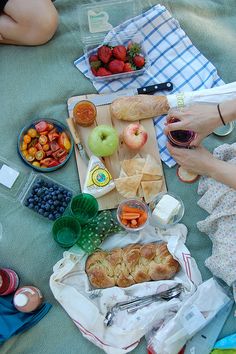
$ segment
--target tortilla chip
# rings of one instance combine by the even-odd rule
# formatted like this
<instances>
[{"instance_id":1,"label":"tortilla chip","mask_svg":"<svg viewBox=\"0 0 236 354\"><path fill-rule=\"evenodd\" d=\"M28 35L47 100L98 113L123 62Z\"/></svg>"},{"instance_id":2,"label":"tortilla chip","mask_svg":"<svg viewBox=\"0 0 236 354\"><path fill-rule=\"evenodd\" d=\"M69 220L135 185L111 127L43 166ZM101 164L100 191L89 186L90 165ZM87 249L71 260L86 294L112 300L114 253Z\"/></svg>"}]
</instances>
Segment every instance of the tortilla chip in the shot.
<instances>
[{"instance_id":1,"label":"tortilla chip","mask_svg":"<svg viewBox=\"0 0 236 354\"><path fill-rule=\"evenodd\" d=\"M142 171L144 167L145 163L145 159L143 158L134 158L136 159L124 160L121 164L121 166L126 174L129 176L132 176L142 174Z\"/></svg>"},{"instance_id":2,"label":"tortilla chip","mask_svg":"<svg viewBox=\"0 0 236 354\"><path fill-rule=\"evenodd\" d=\"M127 177L127 175L124 171L123 168L121 168L119 178L126 177Z\"/></svg>"},{"instance_id":3,"label":"tortilla chip","mask_svg":"<svg viewBox=\"0 0 236 354\"><path fill-rule=\"evenodd\" d=\"M162 178L162 176L154 175L147 174L143 174L142 177L141 181L154 181L161 180Z\"/></svg>"},{"instance_id":4,"label":"tortilla chip","mask_svg":"<svg viewBox=\"0 0 236 354\"><path fill-rule=\"evenodd\" d=\"M137 191L137 197L142 198L144 197L142 187L140 184Z\"/></svg>"},{"instance_id":5,"label":"tortilla chip","mask_svg":"<svg viewBox=\"0 0 236 354\"><path fill-rule=\"evenodd\" d=\"M127 198L131 198L135 197L142 177L142 175L134 175L136 176L125 177L119 178L114 180L116 187L117 191L124 197Z\"/></svg>"},{"instance_id":6,"label":"tortilla chip","mask_svg":"<svg viewBox=\"0 0 236 354\"><path fill-rule=\"evenodd\" d=\"M158 180L160 181L147 181L141 182L142 190L143 190L144 198L146 203L150 203L158 194L161 190L162 186L162 180Z\"/></svg>"},{"instance_id":7,"label":"tortilla chip","mask_svg":"<svg viewBox=\"0 0 236 354\"><path fill-rule=\"evenodd\" d=\"M149 154L148 154L146 158L145 164L142 172L144 173L142 174L154 175L161 176L163 175L161 165L157 163L157 162L153 156Z\"/></svg>"}]
</instances>

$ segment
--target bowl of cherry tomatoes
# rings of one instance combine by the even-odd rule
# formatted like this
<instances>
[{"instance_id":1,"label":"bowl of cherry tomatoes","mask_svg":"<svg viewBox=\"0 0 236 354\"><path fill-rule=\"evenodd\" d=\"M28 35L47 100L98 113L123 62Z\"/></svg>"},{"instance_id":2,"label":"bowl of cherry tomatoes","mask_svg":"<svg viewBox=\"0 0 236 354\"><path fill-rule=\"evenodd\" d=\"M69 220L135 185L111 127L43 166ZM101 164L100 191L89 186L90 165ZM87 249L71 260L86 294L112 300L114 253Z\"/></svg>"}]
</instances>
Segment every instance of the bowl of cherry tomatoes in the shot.
<instances>
[{"instance_id":1,"label":"bowl of cherry tomatoes","mask_svg":"<svg viewBox=\"0 0 236 354\"><path fill-rule=\"evenodd\" d=\"M41 172L48 172L56 170L64 166L71 156L73 149L73 139L67 127L58 121L51 119L42 119L33 122L23 128L20 133L18 139L18 151L23 161L34 169Z\"/></svg>"}]
</instances>

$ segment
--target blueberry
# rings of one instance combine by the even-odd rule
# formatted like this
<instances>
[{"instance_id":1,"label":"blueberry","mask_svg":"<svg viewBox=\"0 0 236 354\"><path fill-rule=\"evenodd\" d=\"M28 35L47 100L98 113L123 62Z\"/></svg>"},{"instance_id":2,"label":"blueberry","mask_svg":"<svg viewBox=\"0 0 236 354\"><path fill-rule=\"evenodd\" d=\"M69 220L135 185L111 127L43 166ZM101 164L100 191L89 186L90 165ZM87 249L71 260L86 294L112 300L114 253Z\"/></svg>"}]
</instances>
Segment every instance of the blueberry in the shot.
<instances>
[{"instance_id":1,"label":"blueberry","mask_svg":"<svg viewBox=\"0 0 236 354\"><path fill-rule=\"evenodd\" d=\"M34 205L35 204L31 203L27 206L31 209L33 209Z\"/></svg>"},{"instance_id":2,"label":"blueberry","mask_svg":"<svg viewBox=\"0 0 236 354\"><path fill-rule=\"evenodd\" d=\"M53 214L50 213L48 217L50 220L53 220Z\"/></svg>"},{"instance_id":3,"label":"blueberry","mask_svg":"<svg viewBox=\"0 0 236 354\"><path fill-rule=\"evenodd\" d=\"M51 186L49 189L50 192L53 192L54 190Z\"/></svg>"},{"instance_id":4,"label":"blueberry","mask_svg":"<svg viewBox=\"0 0 236 354\"><path fill-rule=\"evenodd\" d=\"M69 203L71 199L70 197L66 197L65 200L68 204Z\"/></svg>"},{"instance_id":5,"label":"blueberry","mask_svg":"<svg viewBox=\"0 0 236 354\"><path fill-rule=\"evenodd\" d=\"M55 218L59 218L61 215L62 214L56 213L55 216Z\"/></svg>"},{"instance_id":6,"label":"blueberry","mask_svg":"<svg viewBox=\"0 0 236 354\"><path fill-rule=\"evenodd\" d=\"M43 215L43 216L48 217L49 216L49 212L45 211Z\"/></svg>"},{"instance_id":7,"label":"blueberry","mask_svg":"<svg viewBox=\"0 0 236 354\"><path fill-rule=\"evenodd\" d=\"M64 207L60 207L59 209L60 213L64 213L65 209Z\"/></svg>"},{"instance_id":8,"label":"blueberry","mask_svg":"<svg viewBox=\"0 0 236 354\"><path fill-rule=\"evenodd\" d=\"M54 201L58 199L57 198L54 194L52 197L53 202Z\"/></svg>"},{"instance_id":9,"label":"blueberry","mask_svg":"<svg viewBox=\"0 0 236 354\"><path fill-rule=\"evenodd\" d=\"M36 205L35 204L34 209L37 213L39 209L39 207L40 206Z\"/></svg>"},{"instance_id":10,"label":"blueberry","mask_svg":"<svg viewBox=\"0 0 236 354\"><path fill-rule=\"evenodd\" d=\"M39 214L43 214L44 212L45 211L41 208L38 210Z\"/></svg>"},{"instance_id":11,"label":"blueberry","mask_svg":"<svg viewBox=\"0 0 236 354\"><path fill-rule=\"evenodd\" d=\"M70 199L72 197L72 193L71 192L67 192L67 195Z\"/></svg>"},{"instance_id":12,"label":"blueberry","mask_svg":"<svg viewBox=\"0 0 236 354\"><path fill-rule=\"evenodd\" d=\"M34 197L34 201L37 202L38 202L39 199L38 196L35 195Z\"/></svg>"},{"instance_id":13,"label":"blueberry","mask_svg":"<svg viewBox=\"0 0 236 354\"><path fill-rule=\"evenodd\" d=\"M53 205L53 200L51 198L48 202L49 205Z\"/></svg>"},{"instance_id":14,"label":"blueberry","mask_svg":"<svg viewBox=\"0 0 236 354\"><path fill-rule=\"evenodd\" d=\"M55 209L54 205L51 205L50 208L50 210L55 210Z\"/></svg>"}]
</instances>

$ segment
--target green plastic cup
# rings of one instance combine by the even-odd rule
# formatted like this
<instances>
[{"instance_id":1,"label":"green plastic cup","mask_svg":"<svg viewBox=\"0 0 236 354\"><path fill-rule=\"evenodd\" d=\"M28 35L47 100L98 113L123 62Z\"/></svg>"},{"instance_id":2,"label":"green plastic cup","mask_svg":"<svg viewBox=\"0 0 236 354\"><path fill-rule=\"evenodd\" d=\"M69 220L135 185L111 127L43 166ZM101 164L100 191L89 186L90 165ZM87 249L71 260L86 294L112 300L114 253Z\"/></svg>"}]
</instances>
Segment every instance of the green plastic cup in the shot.
<instances>
[{"instance_id":1,"label":"green plastic cup","mask_svg":"<svg viewBox=\"0 0 236 354\"><path fill-rule=\"evenodd\" d=\"M89 194L85 193L81 193L73 198L71 202L71 211L73 216L79 221L81 225L84 225L88 223L97 215L99 208L96 198Z\"/></svg>"},{"instance_id":2,"label":"green plastic cup","mask_svg":"<svg viewBox=\"0 0 236 354\"><path fill-rule=\"evenodd\" d=\"M79 239L81 232L81 228L80 224L78 220L71 216L62 216L55 221L53 225L52 231L54 239L61 247L66 248L72 247Z\"/></svg>"}]
</instances>

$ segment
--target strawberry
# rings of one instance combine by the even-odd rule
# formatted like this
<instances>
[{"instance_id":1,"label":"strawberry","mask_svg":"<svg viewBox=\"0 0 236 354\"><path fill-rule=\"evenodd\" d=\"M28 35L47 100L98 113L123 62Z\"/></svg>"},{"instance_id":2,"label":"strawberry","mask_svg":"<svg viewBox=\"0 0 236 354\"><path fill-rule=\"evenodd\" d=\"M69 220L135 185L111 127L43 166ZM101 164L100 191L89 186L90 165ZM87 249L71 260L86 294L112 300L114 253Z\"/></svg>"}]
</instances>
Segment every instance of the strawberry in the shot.
<instances>
[{"instance_id":1,"label":"strawberry","mask_svg":"<svg viewBox=\"0 0 236 354\"><path fill-rule=\"evenodd\" d=\"M99 58L103 63L107 64L109 62L112 55L112 51L111 48L105 45L102 46L98 48L98 52L97 53Z\"/></svg>"},{"instance_id":2,"label":"strawberry","mask_svg":"<svg viewBox=\"0 0 236 354\"><path fill-rule=\"evenodd\" d=\"M123 61L125 61L127 52L126 49L126 47L122 45L118 45L113 48L113 56L117 59Z\"/></svg>"},{"instance_id":3,"label":"strawberry","mask_svg":"<svg viewBox=\"0 0 236 354\"><path fill-rule=\"evenodd\" d=\"M108 76L113 74L108 70L105 68L101 67L97 70L96 75L99 76Z\"/></svg>"},{"instance_id":4,"label":"strawberry","mask_svg":"<svg viewBox=\"0 0 236 354\"><path fill-rule=\"evenodd\" d=\"M91 69L91 70L94 76L97 76L97 73L96 68L95 70L92 66Z\"/></svg>"},{"instance_id":5,"label":"strawberry","mask_svg":"<svg viewBox=\"0 0 236 354\"><path fill-rule=\"evenodd\" d=\"M115 74L115 73L119 73L123 72L124 65L125 65L123 61L115 59L113 60L109 63L108 67L111 72Z\"/></svg>"},{"instance_id":6,"label":"strawberry","mask_svg":"<svg viewBox=\"0 0 236 354\"><path fill-rule=\"evenodd\" d=\"M140 55L136 55L135 57L134 55L133 61L135 65L137 68L141 68L145 65L145 61L144 57Z\"/></svg>"},{"instance_id":7,"label":"strawberry","mask_svg":"<svg viewBox=\"0 0 236 354\"><path fill-rule=\"evenodd\" d=\"M89 62L92 63L90 62L95 62L99 60L98 56L96 55L91 55L89 58Z\"/></svg>"},{"instance_id":8,"label":"strawberry","mask_svg":"<svg viewBox=\"0 0 236 354\"><path fill-rule=\"evenodd\" d=\"M123 72L130 72L134 71L134 69L132 65L130 65L132 64L128 62L126 63L125 64L123 70Z\"/></svg>"},{"instance_id":9,"label":"strawberry","mask_svg":"<svg viewBox=\"0 0 236 354\"><path fill-rule=\"evenodd\" d=\"M136 55L140 54L141 52L141 46L137 43L133 42L129 42L128 46L127 47L127 51L129 56L134 57Z\"/></svg>"},{"instance_id":10,"label":"strawberry","mask_svg":"<svg viewBox=\"0 0 236 354\"><path fill-rule=\"evenodd\" d=\"M102 64L100 60L96 60L98 61L92 61L90 64L91 68L94 68L95 70L99 69L100 66L101 68L101 64Z\"/></svg>"}]
</instances>

